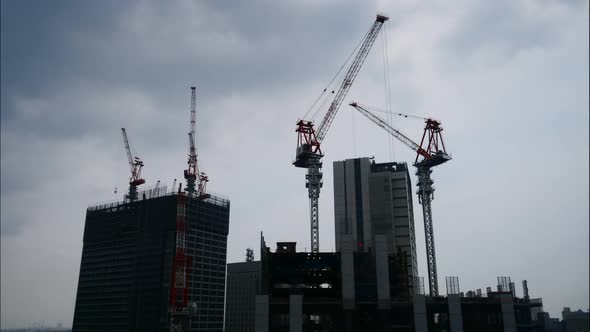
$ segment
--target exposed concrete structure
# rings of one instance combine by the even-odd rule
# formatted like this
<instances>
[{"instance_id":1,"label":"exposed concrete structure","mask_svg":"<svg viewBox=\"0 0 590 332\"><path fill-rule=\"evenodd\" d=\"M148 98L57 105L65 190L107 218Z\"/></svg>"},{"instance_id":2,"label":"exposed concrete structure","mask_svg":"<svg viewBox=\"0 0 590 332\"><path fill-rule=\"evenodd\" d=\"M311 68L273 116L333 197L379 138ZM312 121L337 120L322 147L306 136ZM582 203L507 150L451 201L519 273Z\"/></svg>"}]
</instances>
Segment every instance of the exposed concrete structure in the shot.
<instances>
[{"instance_id":1,"label":"exposed concrete structure","mask_svg":"<svg viewBox=\"0 0 590 332\"><path fill-rule=\"evenodd\" d=\"M255 300L255 332L269 332L269 295L256 295Z\"/></svg>"},{"instance_id":2,"label":"exposed concrete structure","mask_svg":"<svg viewBox=\"0 0 590 332\"><path fill-rule=\"evenodd\" d=\"M517 332L516 325L515 312L513 302L513 294L511 293L509 294L500 294L501 307L502 313L502 319L504 330L506 332Z\"/></svg>"},{"instance_id":3,"label":"exposed concrete structure","mask_svg":"<svg viewBox=\"0 0 590 332\"><path fill-rule=\"evenodd\" d=\"M354 282L355 278L354 269L354 256L353 258L354 245L352 241L351 236L348 235L343 237L342 241L341 264L342 295L343 307L346 310L354 309L355 305L355 293Z\"/></svg>"},{"instance_id":4,"label":"exposed concrete structure","mask_svg":"<svg viewBox=\"0 0 590 332\"><path fill-rule=\"evenodd\" d=\"M303 312L302 308L303 296L299 295L291 294L289 297L289 332L301 332L303 324Z\"/></svg>"},{"instance_id":5,"label":"exposed concrete structure","mask_svg":"<svg viewBox=\"0 0 590 332\"><path fill-rule=\"evenodd\" d=\"M396 274L399 267L395 262L401 258L386 253L386 237L378 234L373 242L374 252L353 252L349 235L342 238L342 251L338 253L321 253L297 252L294 244L285 248L284 243L279 243L275 252L271 252L262 239L261 253L262 277L261 292L256 301L256 331L398 331L411 332L447 331L451 332L508 331L533 332L535 325L531 318L531 308L542 307L542 302L516 298L509 292L490 292L484 297L470 290L465 297L462 293L433 297L420 294L409 295L400 282L401 276Z\"/></svg>"},{"instance_id":6,"label":"exposed concrete structure","mask_svg":"<svg viewBox=\"0 0 590 332\"><path fill-rule=\"evenodd\" d=\"M420 294L415 294L413 300L414 322L415 332L428 332L428 322L426 305L425 296Z\"/></svg>"},{"instance_id":7,"label":"exposed concrete structure","mask_svg":"<svg viewBox=\"0 0 590 332\"><path fill-rule=\"evenodd\" d=\"M454 295L448 295L448 303L450 323L451 332L463 332L463 322L461 306L461 299L459 295L452 294Z\"/></svg>"}]
</instances>

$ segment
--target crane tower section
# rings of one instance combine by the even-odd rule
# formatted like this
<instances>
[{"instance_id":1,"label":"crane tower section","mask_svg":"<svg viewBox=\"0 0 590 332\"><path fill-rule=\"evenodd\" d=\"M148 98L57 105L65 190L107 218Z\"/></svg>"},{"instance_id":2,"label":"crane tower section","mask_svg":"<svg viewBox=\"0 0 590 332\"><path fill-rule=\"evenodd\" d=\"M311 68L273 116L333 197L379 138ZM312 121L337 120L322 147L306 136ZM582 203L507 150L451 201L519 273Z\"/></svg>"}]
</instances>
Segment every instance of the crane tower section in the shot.
<instances>
[{"instance_id":1,"label":"crane tower section","mask_svg":"<svg viewBox=\"0 0 590 332\"><path fill-rule=\"evenodd\" d=\"M184 176L187 181L186 190L189 196L195 196L203 198L207 197L206 190L206 183L209 181L207 175L203 172L199 172L198 161L195 142L196 130L196 88L191 86L190 124L190 127L188 135L189 143L188 167L184 172Z\"/></svg>"},{"instance_id":2,"label":"crane tower section","mask_svg":"<svg viewBox=\"0 0 590 332\"><path fill-rule=\"evenodd\" d=\"M189 294L189 288L191 257L186 250L186 234L188 230L186 207L186 197L184 193L179 190L177 197L176 236L174 257L172 263L172 269L170 281L170 300L169 304L170 320L170 332L180 332L187 331L189 308L188 304Z\"/></svg>"},{"instance_id":3,"label":"crane tower section","mask_svg":"<svg viewBox=\"0 0 590 332\"><path fill-rule=\"evenodd\" d=\"M425 232L425 239L428 269L430 296L438 296L438 282L434 236L432 210L431 206L434 191L431 168L439 165L451 160L451 156L447 154L442 136L442 130L441 123L432 119L425 119L425 126L420 145L410 139L398 130L393 128L383 120L355 102L349 104L366 117L406 145L417 153L414 165L417 169L418 182L417 185L418 189L417 194L422 207Z\"/></svg>"},{"instance_id":4,"label":"crane tower section","mask_svg":"<svg viewBox=\"0 0 590 332\"><path fill-rule=\"evenodd\" d=\"M306 181L306 186L310 203L311 251L315 253L319 252L319 199L322 182L321 160L323 156L320 146L328 131L343 101L350 89L363 64L366 59L373 44L383 25L389 18L383 15L377 15L375 21L365 36L359 48L357 53L338 88L328 110L316 130L312 121L300 120L297 123L296 131L298 135L296 155L293 165L300 168L307 168Z\"/></svg>"}]
</instances>

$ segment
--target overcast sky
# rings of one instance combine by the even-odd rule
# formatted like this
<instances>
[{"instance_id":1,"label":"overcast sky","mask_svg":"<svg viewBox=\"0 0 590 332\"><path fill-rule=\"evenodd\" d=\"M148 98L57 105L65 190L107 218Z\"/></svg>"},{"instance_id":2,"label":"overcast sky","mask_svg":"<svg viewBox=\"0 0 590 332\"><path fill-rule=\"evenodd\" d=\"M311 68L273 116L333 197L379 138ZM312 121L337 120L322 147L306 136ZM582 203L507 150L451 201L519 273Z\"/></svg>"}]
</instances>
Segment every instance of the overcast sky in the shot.
<instances>
[{"instance_id":1,"label":"overcast sky","mask_svg":"<svg viewBox=\"0 0 590 332\"><path fill-rule=\"evenodd\" d=\"M588 1L531 0L527 1L289 1L187 1L165 2L133 1L6 1L1 2L1 327L6 328L40 322L71 326L80 264L85 213L87 205L120 198L127 187L129 171L119 129L126 126L133 148L143 158L146 187L160 181L169 185L186 169L190 86L197 85L197 140L200 164L210 177L209 189L232 199L227 262L243 261L246 247L253 247L258 260L260 230L270 246L279 241L297 241L299 249L309 249L308 202L303 170L292 166L296 144L295 125L371 25L378 11L390 16L324 142L324 185L320 200L320 246L323 251L334 250L332 161L361 156L374 156L377 162L414 160L412 151L396 141L391 154L388 136L345 104L352 100L383 108L386 104L384 78L384 40L386 36L392 111L434 117L442 121L447 148L454 160L435 170L434 226L441 290L446 276L459 276L461 291L495 285L497 276L511 276L521 297L520 281L527 278L532 297L542 297L545 309L558 317L563 306L588 309L589 285L589 86ZM427 279L421 208L414 198L419 271ZM423 125L420 121L398 118L393 124L418 140Z\"/></svg>"}]
</instances>

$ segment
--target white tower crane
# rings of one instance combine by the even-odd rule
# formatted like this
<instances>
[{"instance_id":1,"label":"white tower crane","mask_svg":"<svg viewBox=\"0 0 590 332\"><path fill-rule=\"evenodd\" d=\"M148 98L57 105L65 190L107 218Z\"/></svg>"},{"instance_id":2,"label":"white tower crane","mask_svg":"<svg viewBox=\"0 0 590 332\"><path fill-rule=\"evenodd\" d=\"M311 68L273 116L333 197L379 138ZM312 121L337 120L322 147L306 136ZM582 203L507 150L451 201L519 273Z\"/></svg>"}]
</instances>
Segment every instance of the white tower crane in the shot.
<instances>
[{"instance_id":1,"label":"white tower crane","mask_svg":"<svg viewBox=\"0 0 590 332\"><path fill-rule=\"evenodd\" d=\"M430 296L438 296L438 282L434 238L434 234L432 222L432 213L431 204L434 192L433 181L430 175L432 172L431 168L451 160L451 156L447 154L442 137L442 130L441 123L432 119L424 118L426 124L420 145L419 145L398 130L393 128L383 120L355 102L349 104L366 117L395 137L411 149L417 153L416 159L414 165L417 169L418 183L417 182L419 202L422 206L425 232L425 237L429 282ZM408 115L402 114L397 114L401 116L408 117ZM426 146L425 139L428 135L428 141Z\"/></svg>"},{"instance_id":2,"label":"white tower crane","mask_svg":"<svg viewBox=\"0 0 590 332\"><path fill-rule=\"evenodd\" d=\"M137 200L137 186L146 182L141 176L141 170L144 165L142 160L138 156L133 157L131 151L130 146L126 132L125 128L121 128L124 144L126 151L131 173L129 191L127 197L128 200L132 202Z\"/></svg>"},{"instance_id":3,"label":"white tower crane","mask_svg":"<svg viewBox=\"0 0 590 332\"><path fill-rule=\"evenodd\" d=\"M377 15L375 21L365 36L357 53L341 83L329 108L318 127L317 132L312 121L298 120L296 131L298 134L298 139L296 153L296 159L293 163L294 167L307 168L306 181L310 203L311 247L311 251L315 253L319 252L319 199L322 182L321 161L323 154L320 148L321 143L325 137L343 101L351 87L375 40L384 22L388 20L388 17L381 15Z\"/></svg>"}]
</instances>

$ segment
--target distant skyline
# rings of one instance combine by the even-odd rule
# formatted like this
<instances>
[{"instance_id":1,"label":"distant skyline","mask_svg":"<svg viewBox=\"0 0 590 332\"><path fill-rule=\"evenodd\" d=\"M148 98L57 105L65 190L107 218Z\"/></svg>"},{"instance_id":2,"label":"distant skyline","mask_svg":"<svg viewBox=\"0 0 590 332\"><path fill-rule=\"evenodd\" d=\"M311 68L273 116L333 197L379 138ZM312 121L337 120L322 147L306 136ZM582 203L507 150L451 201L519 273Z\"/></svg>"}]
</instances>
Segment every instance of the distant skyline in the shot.
<instances>
[{"instance_id":1,"label":"distant skyline","mask_svg":"<svg viewBox=\"0 0 590 332\"><path fill-rule=\"evenodd\" d=\"M379 11L390 17L324 141L324 185L320 199L320 251L334 251L333 161L373 155L376 162L413 161L414 153L395 140L390 153L389 137L347 105L351 100L385 109L383 45L387 44L392 111L437 118L443 123L445 144L454 159L435 170L434 227L440 290L444 291L444 276L459 276L461 291L496 285L496 276L511 276L521 297L520 280L528 280L531 297L543 297L544 309L559 318L563 307L589 308L589 62L589 1L439 1L280 1L223 2L209 1L26 1L1 0L1 51L0 146L1 150L0 325L4 328L25 326L33 322L71 326L80 262L86 206L122 198L130 175L119 129L125 127L135 151L144 161L145 189L159 181L170 187L187 166L190 86L197 86L197 144L201 168L210 176L209 190L231 198L228 262L244 261L247 247L253 248L258 261L260 230L272 248L277 241L297 241L299 249L309 249L309 223L305 171L292 166L296 143L295 126L368 29ZM422 214L415 192L416 177L412 174L419 274L427 280ZM417 141L422 131L421 121L395 118L393 124Z\"/></svg>"}]
</instances>

